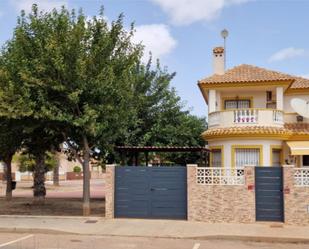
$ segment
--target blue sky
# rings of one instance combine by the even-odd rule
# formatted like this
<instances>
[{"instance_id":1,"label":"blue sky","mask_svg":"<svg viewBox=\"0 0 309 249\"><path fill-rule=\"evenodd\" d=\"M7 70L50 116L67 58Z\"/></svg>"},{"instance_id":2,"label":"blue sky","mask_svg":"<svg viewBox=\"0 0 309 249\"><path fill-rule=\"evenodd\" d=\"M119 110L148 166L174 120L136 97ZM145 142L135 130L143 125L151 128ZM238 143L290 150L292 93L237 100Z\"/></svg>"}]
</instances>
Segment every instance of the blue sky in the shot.
<instances>
[{"instance_id":1,"label":"blue sky","mask_svg":"<svg viewBox=\"0 0 309 249\"><path fill-rule=\"evenodd\" d=\"M160 59L162 65L166 65L171 72L176 70L177 74L172 83L188 108L192 108L192 113L201 116L206 115L206 105L196 84L198 80L212 73L212 59L211 54L212 48L223 43L219 32L224 28L228 29L230 34L227 41L227 68L243 63L250 64L302 76L309 77L309 0L158 0L25 0L0 0L0 45L10 38L16 22L16 18L21 9L29 9L32 3L36 2L43 8L47 10L64 4L70 8L83 8L85 14L89 16L97 15L101 5L105 5L105 14L109 21L115 19L123 11L127 25L133 21L136 25L136 41L143 41L147 49L152 51L155 57Z\"/></svg>"}]
</instances>

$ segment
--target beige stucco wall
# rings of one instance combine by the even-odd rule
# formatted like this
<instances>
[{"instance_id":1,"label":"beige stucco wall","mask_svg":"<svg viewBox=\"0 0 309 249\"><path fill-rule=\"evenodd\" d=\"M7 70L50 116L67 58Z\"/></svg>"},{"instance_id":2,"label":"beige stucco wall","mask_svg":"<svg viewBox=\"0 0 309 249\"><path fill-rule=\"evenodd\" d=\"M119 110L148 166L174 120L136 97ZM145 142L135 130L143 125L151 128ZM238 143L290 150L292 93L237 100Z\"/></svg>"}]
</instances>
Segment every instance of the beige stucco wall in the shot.
<instances>
[{"instance_id":1,"label":"beige stucco wall","mask_svg":"<svg viewBox=\"0 0 309 249\"><path fill-rule=\"evenodd\" d=\"M232 165L232 146L235 145L240 145L244 146L249 145L247 146L254 145L259 145L263 147L263 157L262 166L269 166L271 161L271 157L270 153L271 149L271 146L282 146L283 142L284 141L276 140L264 140L260 139L248 140L241 140L243 139L236 140L232 139L234 140L217 140L209 141L209 147L216 146L223 146L224 148L224 167L230 168Z\"/></svg>"},{"instance_id":2,"label":"beige stucco wall","mask_svg":"<svg viewBox=\"0 0 309 249\"><path fill-rule=\"evenodd\" d=\"M239 90L225 91L219 92L218 95L220 95L220 101L218 101L218 110L220 110L224 107L220 106L222 105L222 99L232 97L249 97L253 99L252 108L266 108L266 92L264 91L259 90L255 91L251 90L247 90L245 91L240 89L240 92Z\"/></svg>"}]
</instances>

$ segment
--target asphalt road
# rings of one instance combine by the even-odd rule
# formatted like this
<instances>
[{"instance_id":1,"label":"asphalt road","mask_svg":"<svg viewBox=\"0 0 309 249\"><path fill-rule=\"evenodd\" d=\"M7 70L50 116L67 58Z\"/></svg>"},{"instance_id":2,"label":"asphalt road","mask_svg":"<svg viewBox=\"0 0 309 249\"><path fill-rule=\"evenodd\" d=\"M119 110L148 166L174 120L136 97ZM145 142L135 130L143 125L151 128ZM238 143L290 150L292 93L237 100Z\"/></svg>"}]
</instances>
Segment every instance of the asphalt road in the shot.
<instances>
[{"instance_id":1,"label":"asphalt road","mask_svg":"<svg viewBox=\"0 0 309 249\"><path fill-rule=\"evenodd\" d=\"M70 235L57 235L51 234L47 235L39 234L4 233L3 233L0 233L0 249L158 249L221 249L253 249L257 248L270 249L305 249L309 248L309 244L293 244L273 243L225 240L200 240L178 239L147 238L135 237L120 237L116 236L110 237L86 236Z\"/></svg>"}]
</instances>

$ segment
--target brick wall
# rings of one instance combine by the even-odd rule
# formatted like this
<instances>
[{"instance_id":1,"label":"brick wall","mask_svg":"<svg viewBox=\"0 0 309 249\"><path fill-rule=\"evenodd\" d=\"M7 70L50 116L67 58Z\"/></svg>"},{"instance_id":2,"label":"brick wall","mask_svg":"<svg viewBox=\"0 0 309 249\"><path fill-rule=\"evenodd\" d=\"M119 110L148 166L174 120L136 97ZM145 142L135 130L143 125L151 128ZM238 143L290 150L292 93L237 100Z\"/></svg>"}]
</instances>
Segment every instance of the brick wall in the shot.
<instances>
[{"instance_id":1,"label":"brick wall","mask_svg":"<svg viewBox=\"0 0 309 249\"><path fill-rule=\"evenodd\" d=\"M309 204L309 186L294 186L294 166L284 166L284 173L283 171L284 179L284 197L285 219L285 223L292 225L309 225L309 216L307 208Z\"/></svg>"},{"instance_id":2,"label":"brick wall","mask_svg":"<svg viewBox=\"0 0 309 249\"><path fill-rule=\"evenodd\" d=\"M105 188L105 217L109 219L114 218L114 190L115 172L115 165L106 165L106 169Z\"/></svg>"},{"instance_id":3,"label":"brick wall","mask_svg":"<svg viewBox=\"0 0 309 249\"><path fill-rule=\"evenodd\" d=\"M250 223L255 222L255 194L253 189L251 189L254 185L254 167L245 167L245 185L201 185L196 183L196 165L188 165L187 169L188 181L188 220L195 221L200 221L212 223L228 222L245 223Z\"/></svg>"}]
</instances>

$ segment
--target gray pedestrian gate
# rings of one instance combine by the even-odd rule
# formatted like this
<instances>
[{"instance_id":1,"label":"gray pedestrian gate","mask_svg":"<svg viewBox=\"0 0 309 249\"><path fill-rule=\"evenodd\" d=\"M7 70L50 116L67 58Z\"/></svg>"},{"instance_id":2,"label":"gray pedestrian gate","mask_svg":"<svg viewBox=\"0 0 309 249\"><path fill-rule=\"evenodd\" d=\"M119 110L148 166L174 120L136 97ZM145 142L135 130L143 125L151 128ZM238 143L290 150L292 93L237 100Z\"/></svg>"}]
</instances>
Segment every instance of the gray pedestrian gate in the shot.
<instances>
[{"instance_id":1,"label":"gray pedestrian gate","mask_svg":"<svg viewBox=\"0 0 309 249\"><path fill-rule=\"evenodd\" d=\"M187 176L186 167L138 167L128 166L126 167L116 167L115 172L115 217L130 218L157 218L180 219L187 219Z\"/></svg>"},{"instance_id":2,"label":"gray pedestrian gate","mask_svg":"<svg viewBox=\"0 0 309 249\"><path fill-rule=\"evenodd\" d=\"M256 167L255 170L256 209L256 221L271 221L284 222L284 215L283 192L283 174L282 167Z\"/></svg>"}]
</instances>

